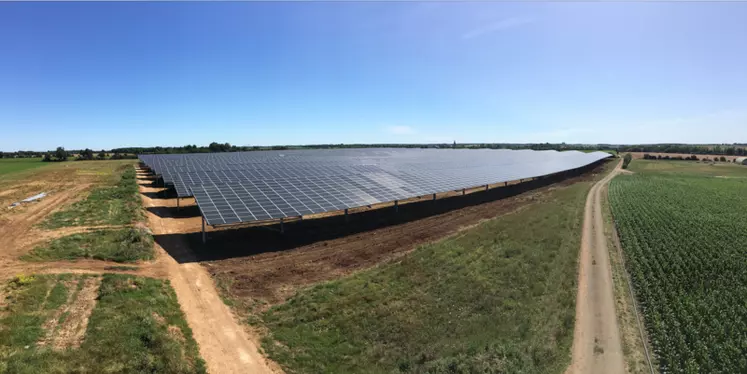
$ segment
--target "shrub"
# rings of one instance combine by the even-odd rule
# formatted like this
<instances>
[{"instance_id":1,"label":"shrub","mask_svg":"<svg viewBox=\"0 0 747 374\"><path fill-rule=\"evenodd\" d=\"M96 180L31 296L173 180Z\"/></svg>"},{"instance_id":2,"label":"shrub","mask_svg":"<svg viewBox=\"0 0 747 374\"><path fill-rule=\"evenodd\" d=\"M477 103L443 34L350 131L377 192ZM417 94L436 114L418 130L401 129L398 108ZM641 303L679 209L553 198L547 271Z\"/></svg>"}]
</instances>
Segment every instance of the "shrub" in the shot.
<instances>
[{"instance_id":1,"label":"shrub","mask_svg":"<svg viewBox=\"0 0 747 374\"><path fill-rule=\"evenodd\" d=\"M626 153L623 159L623 169L627 169L632 159L632 155L630 153Z\"/></svg>"}]
</instances>

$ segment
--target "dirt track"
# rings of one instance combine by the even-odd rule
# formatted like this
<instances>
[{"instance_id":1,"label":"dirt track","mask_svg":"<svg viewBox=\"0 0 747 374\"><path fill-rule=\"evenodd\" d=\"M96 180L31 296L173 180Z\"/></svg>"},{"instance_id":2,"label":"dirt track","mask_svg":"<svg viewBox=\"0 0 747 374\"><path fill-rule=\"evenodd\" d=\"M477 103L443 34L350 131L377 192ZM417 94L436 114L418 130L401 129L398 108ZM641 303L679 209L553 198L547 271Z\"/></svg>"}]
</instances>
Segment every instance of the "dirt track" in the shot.
<instances>
[{"instance_id":1,"label":"dirt track","mask_svg":"<svg viewBox=\"0 0 747 374\"><path fill-rule=\"evenodd\" d=\"M157 262L167 270L169 279L199 347L201 357L206 361L209 372L214 373L273 373L270 363L257 351L257 339L252 339L244 328L237 320L219 296L211 278L205 269L199 263L190 263L180 264L156 242ZM144 173L138 173L142 199L147 211L149 225L156 236L171 234L183 227L176 219L163 218L153 213L159 207L169 207L174 201L154 198L161 189L150 187ZM185 241L177 239L170 243L188 256L189 250Z\"/></svg>"},{"instance_id":2,"label":"dirt track","mask_svg":"<svg viewBox=\"0 0 747 374\"><path fill-rule=\"evenodd\" d=\"M579 264L578 291L576 309L576 317L572 355L572 363L567 373L575 374L598 373L625 373L624 360L615 308L611 270L604 228L602 209L602 198L611 179L621 171L622 160L612 172L593 186L588 195L586 203Z\"/></svg>"}]
</instances>

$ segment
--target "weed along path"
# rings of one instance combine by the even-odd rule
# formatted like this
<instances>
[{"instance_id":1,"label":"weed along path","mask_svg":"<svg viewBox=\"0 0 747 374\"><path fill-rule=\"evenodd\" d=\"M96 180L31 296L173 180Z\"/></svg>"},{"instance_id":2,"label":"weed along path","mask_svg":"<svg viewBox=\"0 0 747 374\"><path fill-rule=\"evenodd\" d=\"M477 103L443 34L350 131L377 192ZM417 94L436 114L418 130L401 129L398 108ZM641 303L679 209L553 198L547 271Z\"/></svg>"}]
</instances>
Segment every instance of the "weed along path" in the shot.
<instances>
[{"instance_id":1,"label":"weed along path","mask_svg":"<svg viewBox=\"0 0 747 374\"><path fill-rule=\"evenodd\" d=\"M572 352L572 362L567 374L607 373L612 374L625 372L623 355L616 314L611 271L602 215L602 197L611 179L621 171L622 159L615 169L591 188L586 201L579 264L578 288L574 337Z\"/></svg>"},{"instance_id":2,"label":"weed along path","mask_svg":"<svg viewBox=\"0 0 747 374\"><path fill-rule=\"evenodd\" d=\"M156 261L168 270L168 277L199 347L200 354L206 362L209 373L272 373L277 372L258 351L257 341L252 339L219 296L209 273L197 262L180 264L163 249L159 244L155 242L156 250ZM175 207L175 201L153 198L162 189L150 187L144 178L144 172L138 174L143 203L148 208ZM167 216L161 217L150 211L147 214L150 227L156 235L181 233L178 221ZM179 243L170 243L188 254L190 250L185 239L177 236L172 239Z\"/></svg>"}]
</instances>

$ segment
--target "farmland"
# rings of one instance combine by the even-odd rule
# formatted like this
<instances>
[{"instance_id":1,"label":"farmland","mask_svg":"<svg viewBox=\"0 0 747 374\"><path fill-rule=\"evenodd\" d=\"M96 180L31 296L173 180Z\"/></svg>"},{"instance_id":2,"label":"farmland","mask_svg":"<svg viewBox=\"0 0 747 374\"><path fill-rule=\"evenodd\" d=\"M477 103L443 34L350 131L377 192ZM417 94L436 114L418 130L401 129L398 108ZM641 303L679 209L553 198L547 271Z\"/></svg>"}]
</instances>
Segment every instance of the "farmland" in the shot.
<instances>
[{"instance_id":1,"label":"farmland","mask_svg":"<svg viewBox=\"0 0 747 374\"><path fill-rule=\"evenodd\" d=\"M660 370L664 372L686 373L707 372L747 372L747 339L744 334L747 329L747 315L745 311L747 296L747 255L744 250L747 246L747 217L743 214L747 205L747 197L744 193L744 179L747 175L747 168L735 164L722 167L693 163L688 168L680 162L647 161L637 160L630 165L635 174L617 176L610 185L609 199L624 251L626 263Z\"/></svg>"},{"instance_id":2,"label":"farmland","mask_svg":"<svg viewBox=\"0 0 747 374\"><path fill-rule=\"evenodd\" d=\"M7 174L28 170L44 166L48 164L41 161L41 158L10 158L6 159L0 159L0 176Z\"/></svg>"}]
</instances>

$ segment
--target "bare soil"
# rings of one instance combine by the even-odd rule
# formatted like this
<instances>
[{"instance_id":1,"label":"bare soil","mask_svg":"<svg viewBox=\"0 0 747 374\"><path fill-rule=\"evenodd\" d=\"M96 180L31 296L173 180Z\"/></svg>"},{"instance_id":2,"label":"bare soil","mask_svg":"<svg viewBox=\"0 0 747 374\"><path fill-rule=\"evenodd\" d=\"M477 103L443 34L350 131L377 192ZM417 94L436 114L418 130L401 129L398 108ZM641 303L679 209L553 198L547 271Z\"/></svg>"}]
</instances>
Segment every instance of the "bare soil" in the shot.
<instances>
[{"instance_id":1,"label":"bare soil","mask_svg":"<svg viewBox=\"0 0 747 374\"><path fill-rule=\"evenodd\" d=\"M64 307L65 311L63 313L68 312L69 316L57 328L52 334L51 340L51 344L54 349L61 350L69 348L78 348L83 341L90 316L95 306L99 288L101 281L101 277L88 277L83 280L83 286L74 299ZM69 292L74 292L74 290L69 290Z\"/></svg>"},{"instance_id":2,"label":"bare soil","mask_svg":"<svg viewBox=\"0 0 747 374\"><path fill-rule=\"evenodd\" d=\"M605 234L602 210L603 195L610 180L621 171L622 160L612 172L593 186L587 197L579 262L579 271L576 316L572 354L572 362L567 373L625 373L625 367L616 311L611 267Z\"/></svg>"},{"instance_id":3,"label":"bare soil","mask_svg":"<svg viewBox=\"0 0 747 374\"><path fill-rule=\"evenodd\" d=\"M37 226L50 214L84 198L88 192L105 172L98 170L106 167L95 164L78 163L71 165L61 165L40 170L33 170L23 176L0 181L0 189L3 193L0 197L0 250L0 281L21 274L55 274L64 273L87 274L100 274L104 272L122 273L159 278L167 278L167 271L159 261L137 263L138 271L128 271L108 269L119 264L114 262L91 260L34 262L19 261L19 257L27 253L38 244L67 235L105 228L117 228L121 226L99 226L65 227L53 230L42 229ZM40 192L49 192L48 196L40 200L10 209L6 208L8 204Z\"/></svg>"},{"instance_id":4,"label":"bare soil","mask_svg":"<svg viewBox=\"0 0 747 374\"><path fill-rule=\"evenodd\" d=\"M73 298L76 294L75 290L78 284L77 280L64 282L64 283L68 291L67 299L65 303L56 310L42 326L45 332L45 336L38 342L38 346L46 346L53 342L56 338L56 334L59 320L62 315L67 310L67 306L71 304ZM50 287L51 290L54 286Z\"/></svg>"}]
</instances>

